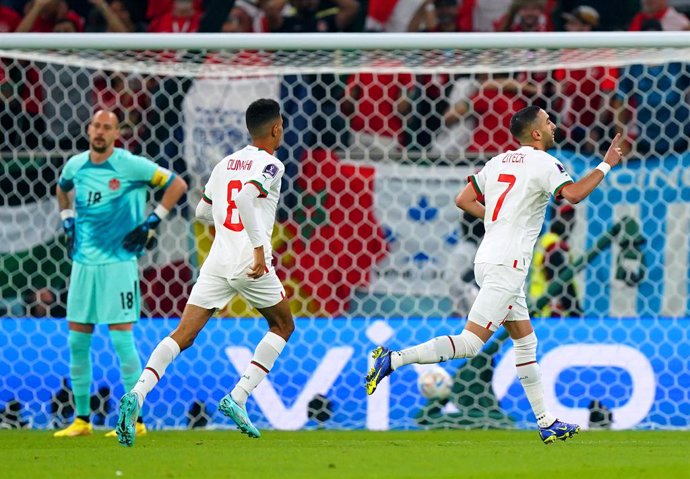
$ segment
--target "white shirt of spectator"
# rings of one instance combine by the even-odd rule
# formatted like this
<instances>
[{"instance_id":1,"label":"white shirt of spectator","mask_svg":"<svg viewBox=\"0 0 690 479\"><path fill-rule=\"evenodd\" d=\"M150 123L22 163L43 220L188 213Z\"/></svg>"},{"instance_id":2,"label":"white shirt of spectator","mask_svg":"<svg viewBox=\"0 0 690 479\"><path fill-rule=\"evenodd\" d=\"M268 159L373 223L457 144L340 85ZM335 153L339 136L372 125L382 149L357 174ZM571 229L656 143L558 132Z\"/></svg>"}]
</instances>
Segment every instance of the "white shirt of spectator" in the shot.
<instances>
[{"instance_id":1,"label":"white shirt of spectator","mask_svg":"<svg viewBox=\"0 0 690 479\"><path fill-rule=\"evenodd\" d=\"M485 235L475 257L475 263L483 263L503 265L527 271L530 264L535 243L543 226L545 211L551 195L557 195L563 186L573 181L561 163L554 157L547 153L528 146L524 146L514 151L508 151L492 158L479 173L468 177L477 191L484 196L486 209L484 221L485 227Z\"/></svg>"},{"instance_id":2,"label":"white shirt of spectator","mask_svg":"<svg viewBox=\"0 0 690 479\"><path fill-rule=\"evenodd\" d=\"M679 12L673 7L669 7L666 12L660 20L662 26L664 31L679 31L688 29L690 26L690 20L683 14Z\"/></svg>"},{"instance_id":3,"label":"white shirt of spectator","mask_svg":"<svg viewBox=\"0 0 690 479\"><path fill-rule=\"evenodd\" d=\"M272 257L271 239L281 187L281 181L285 168L279 160L267 152L250 145L226 157L215 166L206 185L203 201L210 200L212 204L212 212L216 234L208 257L202 267L202 271L208 274L230 277L241 275L253 262L253 248L243 225L233 198L242 188L254 188L260 198L256 212L257 218L261 225L264 238L266 264L270 266Z\"/></svg>"},{"instance_id":4,"label":"white shirt of spectator","mask_svg":"<svg viewBox=\"0 0 690 479\"><path fill-rule=\"evenodd\" d=\"M472 138L472 133L476 125L476 120L469 112L451 126L446 126L444 121L441 127L438 135L432 147L432 152L441 155L452 155L463 154L469 145ZM457 104L463 102L471 104L471 97L478 91L480 84L476 80L469 78L459 78L453 85L448 98L448 108L451 109Z\"/></svg>"}]
</instances>

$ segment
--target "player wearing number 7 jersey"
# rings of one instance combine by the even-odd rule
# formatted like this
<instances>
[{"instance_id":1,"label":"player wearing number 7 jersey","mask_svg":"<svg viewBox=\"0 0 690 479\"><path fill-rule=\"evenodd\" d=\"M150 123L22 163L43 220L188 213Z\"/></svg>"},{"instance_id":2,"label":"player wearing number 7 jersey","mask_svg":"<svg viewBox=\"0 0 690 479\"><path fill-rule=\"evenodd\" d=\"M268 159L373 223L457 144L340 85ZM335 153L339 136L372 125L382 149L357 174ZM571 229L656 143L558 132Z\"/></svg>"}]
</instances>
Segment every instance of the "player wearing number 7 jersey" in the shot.
<instances>
[{"instance_id":1,"label":"player wearing number 7 jersey","mask_svg":"<svg viewBox=\"0 0 690 479\"><path fill-rule=\"evenodd\" d=\"M282 140L283 124L278 103L268 99L260 99L253 102L246 111L246 124L252 139L252 144L226 157L216 165L206 186L204 195L196 210L197 217L215 224L216 235L209 255L201 269L198 280L193 288L178 327L155 348L138 382L131 391L121 398L116 430L120 444L132 447L135 438L134 421L147 395L160 380L169 364L184 350L189 348L216 309L223 307L236 295L240 294L268 320L269 331L258 344L251 362L232 391L220 401L219 410L234 421L238 428L250 437L257 438L261 435L250 421L245 406L248 397L268 373L294 330L294 324L285 292L272 266L271 236L279 197L284 165L272 155Z\"/></svg>"},{"instance_id":2,"label":"player wearing number 7 jersey","mask_svg":"<svg viewBox=\"0 0 690 479\"><path fill-rule=\"evenodd\" d=\"M400 366L412 363L425 364L436 363L455 358L470 358L476 355L495 331L503 324L513 340L518 377L534 412L542 441L547 444L570 438L580 430L579 426L560 421L548 412L545 406L540 369L536 361L537 339L530 321L524 290L527 273L535 243L544 221L545 210L551 196L563 198L571 203L578 203L587 197L621 159L620 134L616 135L601 164L580 180L574 183L561 163L546 151L554 145L555 127L544 110L532 105L517 112L511 120L511 132L521 143L521 148L503 153L491 159L480 172L468 178L468 184L455 200L459 208L485 221L485 235L475 257L475 274L480 290L468 316L468 320L462 334L438 337L420 345L399 351L392 351L380 346L373 351L375 362L366 379L367 393L372 394L381 380Z\"/></svg>"}]
</instances>

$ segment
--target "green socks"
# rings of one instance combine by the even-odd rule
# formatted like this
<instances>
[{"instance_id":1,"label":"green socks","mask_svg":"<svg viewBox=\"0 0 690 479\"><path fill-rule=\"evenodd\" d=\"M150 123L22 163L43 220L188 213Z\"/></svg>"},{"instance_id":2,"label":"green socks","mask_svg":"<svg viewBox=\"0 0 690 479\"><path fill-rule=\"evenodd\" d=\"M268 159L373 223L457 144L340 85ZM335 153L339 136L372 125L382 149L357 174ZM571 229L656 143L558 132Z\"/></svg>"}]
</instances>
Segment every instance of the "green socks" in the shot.
<instances>
[{"instance_id":1,"label":"green socks","mask_svg":"<svg viewBox=\"0 0 690 479\"><path fill-rule=\"evenodd\" d=\"M70 351L70 368L71 382L77 416L89 416L91 411L90 404L90 390L92 379L92 367L90 353L90 349L92 334L73 331L69 330L68 340Z\"/></svg>"},{"instance_id":2,"label":"green socks","mask_svg":"<svg viewBox=\"0 0 690 479\"><path fill-rule=\"evenodd\" d=\"M87 417L91 414L90 399L90 392L93 374L90 351L92 334L73 331L70 330L68 338L70 353L70 368L71 382L77 416ZM142 372L140 359L135 346L132 331L111 331L109 333L115 350L120 362L121 376L126 391L132 390Z\"/></svg>"},{"instance_id":3,"label":"green socks","mask_svg":"<svg viewBox=\"0 0 690 479\"><path fill-rule=\"evenodd\" d=\"M128 331L110 330L109 334L120 363L121 375L122 381L125 387L125 391L130 391L136 384L142 372L141 362L137 351L135 345L132 331Z\"/></svg>"}]
</instances>

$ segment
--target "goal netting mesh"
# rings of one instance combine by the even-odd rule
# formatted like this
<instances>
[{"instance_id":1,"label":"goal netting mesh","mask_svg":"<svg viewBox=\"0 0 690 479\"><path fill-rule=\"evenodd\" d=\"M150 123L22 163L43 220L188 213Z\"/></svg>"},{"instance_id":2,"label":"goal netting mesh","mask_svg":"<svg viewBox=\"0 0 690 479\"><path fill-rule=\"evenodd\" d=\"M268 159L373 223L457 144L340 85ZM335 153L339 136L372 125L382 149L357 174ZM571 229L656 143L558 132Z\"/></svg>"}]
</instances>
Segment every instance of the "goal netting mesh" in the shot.
<instances>
[{"instance_id":1,"label":"goal netting mesh","mask_svg":"<svg viewBox=\"0 0 690 479\"><path fill-rule=\"evenodd\" d=\"M559 127L555 154L576 179L598 164L616 130L625 133L626 159L586 201L575 206L551 204L526 287L537 333L548 405L560 417L592 427L688 427L690 414L688 254L690 223L689 132L690 48L601 45L597 48L561 48L536 36L532 46L463 48L351 47L318 49L318 37L306 36L302 50L261 47L163 48L158 45L96 50L86 35L81 48L60 48L60 37L48 36L43 49L0 47L0 316L0 426L45 428L63 424L71 415L66 324L63 319L70 264L65 252L54 189L61 169L68 157L89 147L85 129L95 109L111 109L121 118L121 145L183 175L191 187L186 199L160 228L158 248L141 259L142 320L135 330L142 360L175 324L212 241L213 230L194 220L193 212L214 163L248 142L243 113L254 98L278 98L285 121L284 145L277 154L287 167L274 237L275 265L292 299L298 329L269 377L248 404L259 427L286 429L315 428L526 427L534 420L515 374L511 341L500 332L476 359L441 364L451 379L426 367L402 369L371 398L364 393L363 378L370 363L367 352L378 343L400 348L460 330L477 291L471 262L483 232L482 224L462 215L453 203L466 178L497 152L516 146L507 128L511 113L532 103L544 108ZM148 402L146 418L153 427L196 427L226 425L215 406L241 373L266 326L239 298L220 311L194 346L177 360ZM116 399L124 392L106 331L97 331L94 347L93 405L98 424L114 425Z\"/></svg>"}]
</instances>

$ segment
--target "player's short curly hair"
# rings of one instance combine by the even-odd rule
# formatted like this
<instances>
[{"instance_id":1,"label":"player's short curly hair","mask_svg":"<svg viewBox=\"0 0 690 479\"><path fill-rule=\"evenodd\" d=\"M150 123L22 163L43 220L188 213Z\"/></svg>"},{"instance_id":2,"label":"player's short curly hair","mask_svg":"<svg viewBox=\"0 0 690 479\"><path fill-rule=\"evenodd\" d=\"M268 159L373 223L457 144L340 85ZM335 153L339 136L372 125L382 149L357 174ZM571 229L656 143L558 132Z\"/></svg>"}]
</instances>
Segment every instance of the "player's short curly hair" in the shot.
<instances>
[{"instance_id":1,"label":"player's short curly hair","mask_svg":"<svg viewBox=\"0 0 690 479\"><path fill-rule=\"evenodd\" d=\"M277 120L280 118L280 106L275 100L263 98L253 101L246 110L246 123L248 131L253 138L263 137L267 132L265 127L272 125Z\"/></svg>"}]
</instances>

